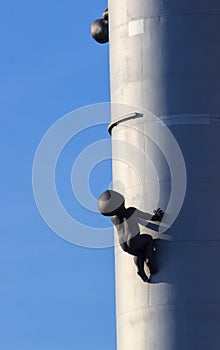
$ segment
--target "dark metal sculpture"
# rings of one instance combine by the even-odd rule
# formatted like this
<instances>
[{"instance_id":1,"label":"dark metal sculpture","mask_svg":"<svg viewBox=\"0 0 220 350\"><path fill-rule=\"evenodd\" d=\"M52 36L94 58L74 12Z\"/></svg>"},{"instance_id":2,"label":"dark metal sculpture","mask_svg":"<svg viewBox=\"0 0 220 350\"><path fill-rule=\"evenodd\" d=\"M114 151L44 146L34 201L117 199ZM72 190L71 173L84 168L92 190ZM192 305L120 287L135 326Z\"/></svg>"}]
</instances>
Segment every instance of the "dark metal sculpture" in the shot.
<instances>
[{"instance_id":1,"label":"dark metal sculpture","mask_svg":"<svg viewBox=\"0 0 220 350\"><path fill-rule=\"evenodd\" d=\"M137 272L144 282L148 282L149 279L144 270L144 263L146 263L150 270L150 274L154 274L158 271L155 262L155 255L156 251L153 239L149 234L140 234L140 231L138 222L138 218L154 221L161 221L164 213L160 208L154 211L154 215L143 212L133 207L125 208L125 198L119 193L112 190L107 190L100 195L98 202L98 208L101 213L106 216L110 216L112 221L116 228L118 233L119 241L121 248L126 252L134 256L134 261L137 268Z\"/></svg>"},{"instance_id":2,"label":"dark metal sculpture","mask_svg":"<svg viewBox=\"0 0 220 350\"><path fill-rule=\"evenodd\" d=\"M109 40L108 20L108 6L105 11L103 13L102 18L94 20L91 26L91 34L94 39L99 43L103 44L108 42Z\"/></svg>"}]
</instances>

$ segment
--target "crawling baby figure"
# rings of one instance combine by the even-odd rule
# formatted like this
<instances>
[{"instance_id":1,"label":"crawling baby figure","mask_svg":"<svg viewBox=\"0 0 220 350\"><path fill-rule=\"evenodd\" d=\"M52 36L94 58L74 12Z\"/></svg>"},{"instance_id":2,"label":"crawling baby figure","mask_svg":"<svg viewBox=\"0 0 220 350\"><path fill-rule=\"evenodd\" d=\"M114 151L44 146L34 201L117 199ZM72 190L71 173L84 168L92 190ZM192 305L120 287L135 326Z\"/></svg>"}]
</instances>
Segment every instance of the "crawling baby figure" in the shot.
<instances>
[{"instance_id":1,"label":"crawling baby figure","mask_svg":"<svg viewBox=\"0 0 220 350\"><path fill-rule=\"evenodd\" d=\"M119 193L112 190L105 190L100 196L98 200L98 207L100 212L105 216L110 216L113 223L117 230L120 245L123 250L129 254L133 255L135 264L137 267L137 272L144 282L148 282L149 280L144 269L144 263L146 263L150 270L150 274L154 274L157 272L157 268L155 264L155 248L152 236L148 234L140 234L140 230L138 222L138 218L153 221L161 221L164 213L160 208L154 211L153 215L141 211L133 207L125 208L125 198Z\"/></svg>"}]
</instances>

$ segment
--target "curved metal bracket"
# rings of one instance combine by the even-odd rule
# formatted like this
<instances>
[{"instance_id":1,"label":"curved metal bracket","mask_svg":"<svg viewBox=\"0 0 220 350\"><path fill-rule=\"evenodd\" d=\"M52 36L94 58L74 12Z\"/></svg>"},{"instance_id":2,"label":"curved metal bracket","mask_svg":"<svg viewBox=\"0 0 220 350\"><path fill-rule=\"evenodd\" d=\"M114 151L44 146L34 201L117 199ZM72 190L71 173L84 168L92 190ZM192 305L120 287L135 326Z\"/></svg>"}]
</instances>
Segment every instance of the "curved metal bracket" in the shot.
<instances>
[{"instance_id":1,"label":"curved metal bracket","mask_svg":"<svg viewBox=\"0 0 220 350\"><path fill-rule=\"evenodd\" d=\"M112 133L112 129L116 126L121 123L132 119L141 118L143 117L143 114L136 112L131 112L131 113L124 115L120 116L117 118L116 118L110 123L108 127L108 131L111 136Z\"/></svg>"}]
</instances>

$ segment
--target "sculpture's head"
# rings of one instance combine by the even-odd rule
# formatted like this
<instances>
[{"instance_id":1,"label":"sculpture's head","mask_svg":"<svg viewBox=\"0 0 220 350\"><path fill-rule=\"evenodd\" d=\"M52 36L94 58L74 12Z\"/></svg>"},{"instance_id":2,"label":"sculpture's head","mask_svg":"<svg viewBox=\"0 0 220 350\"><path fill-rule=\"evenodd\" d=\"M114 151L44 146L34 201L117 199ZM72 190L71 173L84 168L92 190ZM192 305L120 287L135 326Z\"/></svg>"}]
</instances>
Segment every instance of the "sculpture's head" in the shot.
<instances>
[{"instance_id":1,"label":"sculpture's head","mask_svg":"<svg viewBox=\"0 0 220 350\"><path fill-rule=\"evenodd\" d=\"M124 207L125 201L125 200L123 196L119 193L115 191L111 190L105 190L100 196L98 200L98 208L101 213L102 214L106 216L111 216L118 215L125 210L125 205Z\"/></svg>"},{"instance_id":2,"label":"sculpture's head","mask_svg":"<svg viewBox=\"0 0 220 350\"><path fill-rule=\"evenodd\" d=\"M103 44L108 42L109 40L108 25L108 21L104 19L98 19L94 20L91 26L91 34L94 39L99 43Z\"/></svg>"}]
</instances>

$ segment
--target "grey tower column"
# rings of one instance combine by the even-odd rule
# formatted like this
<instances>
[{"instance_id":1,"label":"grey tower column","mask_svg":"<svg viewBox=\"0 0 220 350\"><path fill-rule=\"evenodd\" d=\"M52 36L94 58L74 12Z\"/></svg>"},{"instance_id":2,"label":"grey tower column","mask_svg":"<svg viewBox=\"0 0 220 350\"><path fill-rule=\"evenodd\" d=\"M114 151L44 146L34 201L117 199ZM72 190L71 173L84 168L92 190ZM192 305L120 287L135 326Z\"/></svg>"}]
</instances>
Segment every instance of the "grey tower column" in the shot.
<instances>
[{"instance_id":1,"label":"grey tower column","mask_svg":"<svg viewBox=\"0 0 220 350\"><path fill-rule=\"evenodd\" d=\"M113 154L113 178L115 189L120 190L126 196L126 204L138 207L147 211L155 209L155 205L166 206L172 184L166 162L144 131L149 132L148 115L145 110L162 119L172 132L179 144L185 160L187 175L187 187L185 200L181 211L175 222L162 238L159 247L159 274L153 277L152 284L143 283L137 276L132 258L116 246L115 253L116 281L117 331L118 350L220 350L220 280L219 276L220 258L220 87L220 0L109 0L111 95L112 102L130 105L126 107L113 107L112 113L113 123L112 128ZM123 140L125 147L119 147L118 140ZM132 151L130 144L137 148L138 152ZM139 118L137 113L143 113L143 117ZM151 161L156 164L154 172ZM170 147L169 156L174 156Z\"/></svg>"}]
</instances>

